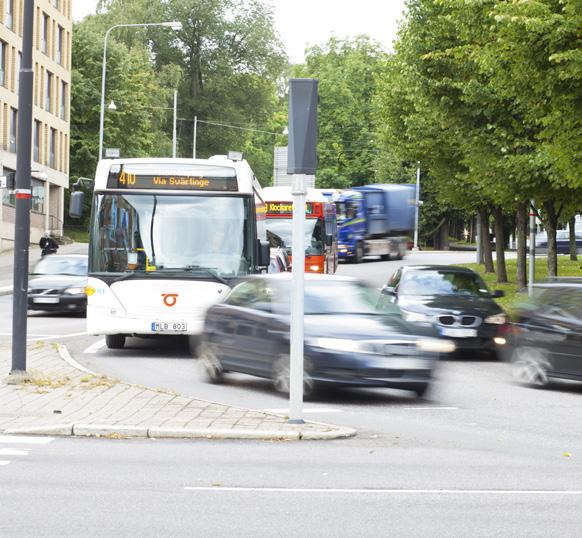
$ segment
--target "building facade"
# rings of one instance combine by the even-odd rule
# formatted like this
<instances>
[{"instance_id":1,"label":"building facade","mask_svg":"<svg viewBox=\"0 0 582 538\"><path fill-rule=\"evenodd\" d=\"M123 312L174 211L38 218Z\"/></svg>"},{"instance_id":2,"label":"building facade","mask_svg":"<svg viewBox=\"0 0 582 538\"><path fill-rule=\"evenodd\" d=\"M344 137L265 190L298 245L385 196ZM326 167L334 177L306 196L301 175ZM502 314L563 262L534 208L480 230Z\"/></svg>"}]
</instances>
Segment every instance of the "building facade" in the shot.
<instances>
[{"instance_id":1,"label":"building facade","mask_svg":"<svg viewBox=\"0 0 582 538\"><path fill-rule=\"evenodd\" d=\"M31 242L37 242L46 229L57 235L62 235L64 216L64 193L69 183L69 155L72 23L71 0L35 0L35 7L33 62L34 76L34 90L32 160ZM9 176L16 172L16 158L19 72L22 47L23 13L23 0L0 0L0 175ZM14 195L6 190L0 190L2 201L0 205L0 250L11 248L14 240Z\"/></svg>"}]
</instances>

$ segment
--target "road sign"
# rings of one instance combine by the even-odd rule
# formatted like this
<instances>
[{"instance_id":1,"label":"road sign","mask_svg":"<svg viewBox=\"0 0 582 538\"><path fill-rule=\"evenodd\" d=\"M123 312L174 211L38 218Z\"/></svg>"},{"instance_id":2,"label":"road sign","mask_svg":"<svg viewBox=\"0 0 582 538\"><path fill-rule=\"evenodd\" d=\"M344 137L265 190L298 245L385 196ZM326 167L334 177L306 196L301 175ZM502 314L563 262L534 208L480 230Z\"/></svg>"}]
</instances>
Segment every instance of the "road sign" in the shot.
<instances>
[{"instance_id":1,"label":"road sign","mask_svg":"<svg viewBox=\"0 0 582 538\"><path fill-rule=\"evenodd\" d=\"M111 159L115 159L120 158L120 149L118 148L106 148L105 151L105 157Z\"/></svg>"}]
</instances>

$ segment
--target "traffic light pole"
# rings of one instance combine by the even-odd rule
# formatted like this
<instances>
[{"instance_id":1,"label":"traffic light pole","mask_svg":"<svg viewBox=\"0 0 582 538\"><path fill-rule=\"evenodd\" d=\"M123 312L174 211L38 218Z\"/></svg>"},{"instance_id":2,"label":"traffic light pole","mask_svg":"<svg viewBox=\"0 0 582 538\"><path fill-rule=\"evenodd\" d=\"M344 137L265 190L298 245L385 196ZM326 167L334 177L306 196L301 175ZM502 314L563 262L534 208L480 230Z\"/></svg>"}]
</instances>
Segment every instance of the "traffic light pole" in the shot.
<instances>
[{"instance_id":1,"label":"traffic light pole","mask_svg":"<svg viewBox=\"0 0 582 538\"><path fill-rule=\"evenodd\" d=\"M17 155L15 199L15 234L14 257L13 292L12 362L11 375L26 372L27 307L28 299L28 273L30 230L31 182L31 149L33 110L33 91L34 75L32 65L34 18L34 0L25 0L23 11L23 46L19 80Z\"/></svg>"}]
</instances>

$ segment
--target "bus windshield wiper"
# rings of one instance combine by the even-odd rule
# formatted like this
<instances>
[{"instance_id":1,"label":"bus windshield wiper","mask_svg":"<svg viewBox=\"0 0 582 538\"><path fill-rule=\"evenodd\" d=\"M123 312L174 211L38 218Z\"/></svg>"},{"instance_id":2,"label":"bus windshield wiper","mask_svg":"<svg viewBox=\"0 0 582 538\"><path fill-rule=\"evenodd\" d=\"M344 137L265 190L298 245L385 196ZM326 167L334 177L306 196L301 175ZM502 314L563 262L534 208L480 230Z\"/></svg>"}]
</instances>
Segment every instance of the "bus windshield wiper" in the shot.
<instances>
[{"instance_id":1,"label":"bus windshield wiper","mask_svg":"<svg viewBox=\"0 0 582 538\"><path fill-rule=\"evenodd\" d=\"M209 268L201 266L195 265L190 265L185 267L185 271L201 271L209 275L218 282L228 285L228 282L213 268Z\"/></svg>"}]
</instances>

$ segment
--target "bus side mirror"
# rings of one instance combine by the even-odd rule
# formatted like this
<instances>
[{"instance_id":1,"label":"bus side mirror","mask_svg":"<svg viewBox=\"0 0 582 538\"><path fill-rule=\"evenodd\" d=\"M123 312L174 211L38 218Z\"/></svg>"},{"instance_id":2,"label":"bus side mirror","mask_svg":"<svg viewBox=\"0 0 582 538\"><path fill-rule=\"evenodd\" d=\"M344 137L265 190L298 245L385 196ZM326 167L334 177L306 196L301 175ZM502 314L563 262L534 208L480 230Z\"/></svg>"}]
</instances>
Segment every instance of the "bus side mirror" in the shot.
<instances>
[{"instance_id":1,"label":"bus side mirror","mask_svg":"<svg viewBox=\"0 0 582 538\"><path fill-rule=\"evenodd\" d=\"M325 238L325 242L326 246L332 246L334 238L332 234L326 234Z\"/></svg>"},{"instance_id":2,"label":"bus side mirror","mask_svg":"<svg viewBox=\"0 0 582 538\"><path fill-rule=\"evenodd\" d=\"M269 267L270 263L270 246L269 242L265 242L257 239L258 247L258 268L265 268Z\"/></svg>"},{"instance_id":3,"label":"bus side mirror","mask_svg":"<svg viewBox=\"0 0 582 538\"><path fill-rule=\"evenodd\" d=\"M69 216L72 218L80 218L83 216L84 202L85 193L81 191L76 191L71 193L70 197L69 210Z\"/></svg>"}]
</instances>

